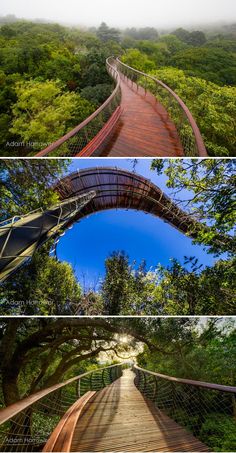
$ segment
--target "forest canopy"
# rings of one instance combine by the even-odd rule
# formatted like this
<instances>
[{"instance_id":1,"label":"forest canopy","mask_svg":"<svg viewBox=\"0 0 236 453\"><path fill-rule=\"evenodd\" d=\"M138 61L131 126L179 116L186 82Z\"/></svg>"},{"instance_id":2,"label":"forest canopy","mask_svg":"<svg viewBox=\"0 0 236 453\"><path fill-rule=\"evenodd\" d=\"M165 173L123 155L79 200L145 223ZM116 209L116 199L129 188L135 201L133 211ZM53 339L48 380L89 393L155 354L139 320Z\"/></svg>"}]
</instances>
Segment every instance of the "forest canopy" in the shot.
<instances>
[{"instance_id":1,"label":"forest canopy","mask_svg":"<svg viewBox=\"0 0 236 453\"><path fill-rule=\"evenodd\" d=\"M215 160L211 159L201 160L152 160L152 170L167 177L166 184L172 189L175 202L196 217L207 228L199 228L194 240L217 258L213 266L205 266L193 256L188 256L183 252L182 264L173 256L169 258L169 264L164 266L157 261L154 268L148 268L145 262L145 255L140 262L132 262L126 252L121 250L116 250L109 255L105 261L105 273L98 286L85 288L79 280L71 264L57 260L55 256L49 254L54 241L50 241L38 249L31 260L16 271L9 279L2 283L0 290L0 311L2 315L25 314L56 315L61 314L97 315L101 314L114 315L190 315L233 315L235 311L235 192L235 166L232 160ZM18 159L17 164L11 160L2 161L0 165L0 176L1 216L2 220L18 215L26 214L31 210L39 208L48 208L58 201L58 196L52 189L53 183L69 170L69 161L36 159L31 161ZM180 195L185 190L184 200Z\"/></svg>"},{"instance_id":2,"label":"forest canopy","mask_svg":"<svg viewBox=\"0 0 236 453\"><path fill-rule=\"evenodd\" d=\"M81 373L91 365L100 363L101 357L106 357L107 362L122 361L124 357L134 359L139 366L178 377L206 380L227 385L235 385L235 370L234 363L235 351L233 347L235 343L235 321L231 318L227 319L217 318L205 318L204 322L196 318L87 318L65 318L9 318L1 321L1 370L3 378L2 388L4 401L9 404L29 393L69 378L76 373ZM215 357L211 357L212 362L208 362L208 358L212 354L213 350L217 352ZM219 361L219 366L215 368L215 361ZM228 352L220 353L224 350Z\"/></svg>"},{"instance_id":3,"label":"forest canopy","mask_svg":"<svg viewBox=\"0 0 236 453\"><path fill-rule=\"evenodd\" d=\"M1 320L0 333L1 372L0 401L2 406L8 405L40 390L62 382L70 378L103 366L126 361L128 366L133 363L147 370L179 378L191 379L233 386L235 385L235 319L207 318L201 320L194 318L98 318L22 318ZM179 405L179 410L171 415L191 431L198 425L198 437L210 447L212 451L234 451L235 425L228 407L225 411L220 405L217 411L212 402L218 400L213 393L201 394L197 391L197 401L204 410L204 416L197 420L193 411L185 411L183 406ZM178 393L181 402L184 395L185 387L179 386ZM230 408L234 400L234 396L229 395ZM192 410L195 402L192 392L191 404ZM225 394L220 401L224 403Z\"/></svg>"},{"instance_id":4,"label":"forest canopy","mask_svg":"<svg viewBox=\"0 0 236 453\"><path fill-rule=\"evenodd\" d=\"M103 22L99 27L86 30L66 27L56 24L48 24L8 18L5 22L0 20L0 85L1 89L0 102L0 143L2 156L17 156L32 155L56 139L63 135L90 115L111 93L113 84L106 71L105 61L108 56L122 56L123 61L137 69L148 73L160 79L176 91L187 105L200 128L210 156L233 156L235 152L235 122L236 112L235 97L236 73L235 34L233 26L220 31L212 29L203 31L179 29L164 34L152 27L132 28L121 30L110 27Z\"/></svg>"}]
</instances>

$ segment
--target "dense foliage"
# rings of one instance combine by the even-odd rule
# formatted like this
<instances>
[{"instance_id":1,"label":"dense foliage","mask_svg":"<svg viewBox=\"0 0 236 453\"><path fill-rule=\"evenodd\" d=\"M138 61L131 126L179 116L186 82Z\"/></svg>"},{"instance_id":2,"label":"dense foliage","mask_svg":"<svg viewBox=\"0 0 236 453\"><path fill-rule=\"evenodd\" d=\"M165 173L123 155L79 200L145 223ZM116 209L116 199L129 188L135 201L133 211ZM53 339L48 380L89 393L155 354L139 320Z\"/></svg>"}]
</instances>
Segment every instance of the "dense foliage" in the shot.
<instances>
[{"instance_id":1,"label":"dense foliage","mask_svg":"<svg viewBox=\"0 0 236 453\"><path fill-rule=\"evenodd\" d=\"M236 111L235 100L236 70L235 35L232 27L226 30L222 27L221 33L210 30L203 31L178 29L168 34L161 34L153 27L131 28L122 31L110 27L103 23L99 27L85 31L75 28L69 28L54 24L20 21L11 16L0 19L0 91L0 145L2 155L31 155L64 134L85 118L101 104L111 92L112 87L111 80L106 72L105 59L111 55L123 55L123 60L132 66L160 78L176 91L187 105L197 121L206 143L209 154L215 156L230 156L235 154L235 123Z\"/></svg>"},{"instance_id":2,"label":"dense foliage","mask_svg":"<svg viewBox=\"0 0 236 453\"><path fill-rule=\"evenodd\" d=\"M26 159L24 160L9 160L0 160L0 197L1 201L0 214L0 220L2 221L16 215L21 215L26 214L33 210L40 208L44 209L53 205L58 202L58 196L52 188L53 184L62 176L67 169L69 164L69 160L47 160L35 159L30 161Z\"/></svg>"},{"instance_id":3,"label":"dense foliage","mask_svg":"<svg viewBox=\"0 0 236 453\"><path fill-rule=\"evenodd\" d=\"M68 28L55 24L42 24L23 21L17 21L12 23L5 23L0 28L0 63L1 67L0 76L1 93L0 98L1 109L0 116L1 133L0 140L1 151L3 155L29 155L38 150L42 149L49 143L60 137L92 113L107 97L111 92L112 87L111 80L106 72L105 59L115 52L119 53L114 34L114 30L107 27L108 33L105 38L104 34L106 30L101 26L97 34Z\"/></svg>"},{"instance_id":4,"label":"dense foliage","mask_svg":"<svg viewBox=\"0 0 236 453\"><path fill-rule=\"evenodd\" d=\"M214 160L216 159L188 160L153 160L151 168L159 174L165 173L168 178L166 183L168 187L172 188L174 199L185 209L186 209L202 222L211 228L204 230L198 232L197 241L202 244L211 244L210 250L216 253L224 251L235 253L235 229L236 221L235 198L235 186L236 180L234 160L228 159ZM225 247L217 240L221 234L227 234L229 239ZM184 201L179 195L183 190L188 192Z\"/></svg>"},{"instance_id":5,"label":"dense foliage","mask_svg":"<svg viewBox=\"0 0 236 453\"><path fill-rule=\"evenodd\" d=\"M138 268L134 263L130 263L127 256L118 252L111 255L106 262L106 272L102 288L102 296L104 300L104 310L106 314L115 315L154 315L158 314L167 315L222 315L235 313L235 296L236 292L235 281L235 259L217 261L214 266L203 268L194 257L187 258L184 266L173 258L169 266L157 265L156 270L146 270L143 262Z\"/></svg>"},{"instance_id":6,"label":"dense foliage","mask_svg":"<svg viewBox=\"0 0 236 453\"><path fill-rule=\"evenodd\" d=\"M78 357L78 363L83 360L83 354L91 352L93 343L96 350L92 357L98 358L101 346L116 353L118 357L128 351L131 356L139 343L143 343L143 349L141 353L138 347L136 351L138 365L148 369L157 371L179 377L198 379L230 385L235 385L235 368L234 364L235 350L235 323L232 318L224 321L220 318L200 320L196 318L86 318L65 318L10 318L1 321L1 336L2 372L11 371L10 367L17 368L17 374L14 378L18 388L17 393L22 396L32 384L40 369L41 361L46 362L46 358L50 358L40 378L41 382L37 381L37 388L41 387L51 376L64 356L67 362L66 352L74 350L74 355ZM56 377L61 379L67 376L71 376L71 369L77 364L73 361ZM25 368L30 371L25 380L18 379ZM37 361L37 369L30 369ZM119 341L125 334L126 342ZM6 378L6 386L12 387ZM80 342L72 342L73 339ZM58 347L54 348L56 343Z\"/></svg>"},{"instance_id":7,"label":"dense foliage","mask_svg":"<svg viewBox=\"0 0 236 453\"><path fill-rule=\"evenodd\" d=\"M234 315L236 287L235 259L217 261L214 266L201 269L202 265L196 264L196 258L190 257L191 268L189 269L188 260L185 266L173 259L168 267L158 265L155 270L146 269L143 262L137 269L136 263L131 263L126 255L120 252L114 253L107 258L105 275L100 288L96 291L89 290L83 294L81 286L70 264L58 261L54 258L48 256L48 249L35 254L31 262L19 270L0 287L0 311L1 315L26 314L53 315L58 314L101 315L99 314L119 315Z\"/></svg>"},{"instance_id":8,"label":"dense foliage","mask_svg":"<svg viewBox=\"0 0 236 453\"><path fill-rule=\"evenodd\" d=\"M159 355L152 351L145 345L144 350L138 357L139 366L152 371L178 377L183 377L187 379L191 376L192 379L207 382L223 383L227 385L235 385L235 344L236 340L234 323L230 319L224 322L216 318L208 320L207 324L202 323L203 330L199 329L199 321L182 318L178 323L173 319L163 323L155 333L155 340L161 349ZM233 394L223 404L223 399L218 405L217 395L206 391L201 393L199 389L195 393L192 389L191 398L191 403L188 407L180 403L187 400L188 386L179 386L177 389L178 395L177 409L171 410L171 417L191 431L193 431L197 437L208 445L211 451L235 451L235 435L236 431L234 418L228 414L230 407L235 418L235 398ZM159 394L162 391L159 381Z\"/></svg>"},{"instance_id":9,"label":"dense foliage","mask_svg":"<svg viewBox=\"0 0 236 453\"><path fill-rule=\"evenodd\" d=\"M86 318L10 318L1 320L0 333L1 373L0 405L8 405L42 388L59 383L69 378L98 367L105 363L121 361L125 358L135 359L138 365L148 370L177 377L227 385L235 385L235 319L206 318L202 320L194 318ZM172 417L191 430L198 428L197 436L210 447L210 451L234 451L235 440L234 405L234 395L228 397L229 405L224 406L226 395L222 395L217 410L212 404L217 395L212 391L205 393L200 392L188 394L183 392L186 387L179 386L178 391L178 400L177 411L172 412ZM189 398L190 405L186 413L184 403ZM161 396L162 388L159 382L158 392ZM196 416L202 412L202 417Z\"/></svg>"},{"instance_id":10,"label":"dense foliage","mask_svg":"<svg viewBox=\"0 0 236 453\"><path fill-rule=\"evenodd\" d=\"M150 74L170 86L188 106L199 127L205 142L208 153L213 156L234 156L236 144L235 140L236 94L236 72L235 37L223 36L207 39L203 32L189 32L185 30L179 30L169 35L162 35L157 41L138 41L126 43L126 51L122 58L125 63L137 69ZM179 118L174 116L177 114L173 111L173 120L178 122ZM160 97L160 101L165 104L165 98Z\"/></svg>"},{"instance_id":11,"label":"dense foliage","mask_svg":"<svg viewBox=\"0 0 236 453\"><path fill-rule=\"evenodd\" d=\"M52 315L60 313L65 315L73 313L77 310L82 298L82 289L78 282L70 263L57 261L54 257L49 256L50 243L39 251L35 253L31 261L17 271L15 275L11 277L4 283L0 289L0 314L10 313L19 315L24 314L29 315L33 314L44 315Z\"/></svg>"},{"instance_id":12,"label":"dense foliage","mask_svg":"<svg viewBox=\"0 0 236 453\"><path fill-rule=\"evenodd\" d=\"M218 258L214 265L205 267L194 257L184 257L184 265L172 258L168 266L162 266L156 261L156 269L147 269L144 261L140 263L131 262L125 252L114 252L105 260L105 275L98 288L82 288L70 264L58 261L55 257L48 255L52 243L48 243L35 254L32 259L2 284L0 291L0 314L7 314L69 314L92 315L106 314L113 315L154 315L158 314L169 315L233 315L235 311L235 240L233 234L235 226L235 186L234 165L231 160L185 160L154 160L151 167L160 174L165 173L168 178L166 184L172 188L176 202L196 217L204 227L197 230L195 241L205 247ZM38 208L47 208L58 201L57 195L51 188L56 179L67 169L68 162L55 160L36 160L31 161L23 160L14 161L10 160L0 163L0 176L1 216L3 220L15 215L21 215Z\"/></svg>"},{"instance_id":13,"label":"dense foliage","mask_svg":"<svg viewBox=\"0 0 236 453\"><path fill-rule=\"evenodd\" d=\"M77 94L72 92L63 92L63 87L59 81L52 81L40 82L31 80L26 82L17 83L15 87L15 92L17 96L17 100L12 110L13 114L12 126L9 131L19 136L29 149L38 150L44 148L61 136L75 125L91 114L93 110L93 106L86 100L82 98Z\"/></svg>"},{"instance_id":14,"label":"dense foliage","mask_svg":"<svg viewBox=\"0 0 236 453\"><path fill-rule=\"evenodd\" d=\"M108 352L107 360L112 359L114 352L116 357L127 351L131 351L139 341L152 345L146 335L147 329L144 322L131 322L114 319L73 317L75 318L63 317L59 318L9 318L1 321L0 328L0 343L2 386L4 402L9 404L41 387L52 385L81 372L93 364L93 359L97 360L100 352ZM120 335L132 335L127 345L120 341Z\"/></svg>"}]
</instances>

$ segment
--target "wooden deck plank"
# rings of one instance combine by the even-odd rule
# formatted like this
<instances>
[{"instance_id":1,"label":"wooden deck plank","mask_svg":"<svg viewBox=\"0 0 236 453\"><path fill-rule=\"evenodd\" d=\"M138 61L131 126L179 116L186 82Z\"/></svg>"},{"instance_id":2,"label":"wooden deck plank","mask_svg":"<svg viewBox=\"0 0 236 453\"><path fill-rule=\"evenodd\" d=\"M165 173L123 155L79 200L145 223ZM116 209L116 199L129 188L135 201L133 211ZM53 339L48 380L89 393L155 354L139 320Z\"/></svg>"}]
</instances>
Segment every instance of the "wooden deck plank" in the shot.
<instances>
[{"instance_id":1,"label":"wooden deck plank","mask_svg":"<svg viewBox=\"0 0 236 453\"><path fill-rule=\"evenodd\" d=\"M121 82L122 100L121 105L123 112L117 125L115 132L102 155L112 157L124 157L129 156L142 157L146 156L173 157L180 157L184 155L182 147L175 127L163 106L148 92L146 96L144 89L140 87L137 92L136 86L122 79Z\"/></svg>"},{"instance_id":2,"label":"wooden deck plank","mask_svg":"<svg viewBox=\"0 0 236 453\"><path fill-rule=\"evenodd\" d=\"M193 452L208 451L208 448L191 434L163 413L155 408L154 404L147 401L134 385L134 375L130 370L125 370L124 375L112 384L101 391L86 405L75 429L72 444L71 451L76 452L92 451L96 452L121 451L141 451L145 452L152 451L161 451L165 452L170 451L176 452L183 451L189 451Z\"/></svg>"}]
</instances>

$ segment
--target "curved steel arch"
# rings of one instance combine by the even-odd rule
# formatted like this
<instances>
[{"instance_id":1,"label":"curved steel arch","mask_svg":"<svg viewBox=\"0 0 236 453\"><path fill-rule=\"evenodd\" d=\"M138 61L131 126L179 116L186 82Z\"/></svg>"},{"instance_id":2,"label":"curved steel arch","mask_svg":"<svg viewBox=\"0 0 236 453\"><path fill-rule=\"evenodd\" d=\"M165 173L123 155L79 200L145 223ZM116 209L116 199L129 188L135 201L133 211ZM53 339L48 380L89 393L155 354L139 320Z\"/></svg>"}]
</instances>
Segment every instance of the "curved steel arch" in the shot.
<instances>
[{"instance_id":1,"label":"curved steel arch","mask_svg":"<svg viewBox=\"0 0 236 453\"><path fill-rule=\"evenodd\" d=\"M55 189L59 194L62 200L82 194L91 190L96 192L95 197L85 206L77 214L73 221L79 220L93 213L110 209L132 209L142 211L161 218L183 233L194 237L198 228L203 226L193 216L185 212L181 209L157 186L149 180L142 176L126 170L115 167L95 167L74 172L62 179L56 184Z\"/></svg>"}]
</instances>

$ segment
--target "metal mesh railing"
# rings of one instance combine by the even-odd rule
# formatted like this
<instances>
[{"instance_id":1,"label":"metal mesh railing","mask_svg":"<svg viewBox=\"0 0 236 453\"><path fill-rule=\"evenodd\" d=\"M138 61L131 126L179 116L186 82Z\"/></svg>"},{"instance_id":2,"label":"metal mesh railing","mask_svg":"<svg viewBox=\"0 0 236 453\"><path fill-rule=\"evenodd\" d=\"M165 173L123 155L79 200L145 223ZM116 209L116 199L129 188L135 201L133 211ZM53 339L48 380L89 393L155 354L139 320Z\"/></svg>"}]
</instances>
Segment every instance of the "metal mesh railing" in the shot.
<instances>
[{"instance_id":1,"label":"metal mesh railing","mask_svg":"<svg viewBox=\"0 0 236 453\"><path fill-rule=\"evenodd\" d=\"M136 374L135 383L139 390L149 399L154 402L157 408L192 433L200 440L206 444L212 451L235 451L236 443L236 387L226 386L176 378L148 371L138 367L134 366L133 370ZM227 450L222 450L222 429L225 429L227 434Z\"/></svg>"},{"instance_id":2,"label":"metal mesh railing","mask_svg":"<svg viewBox=\"0 0 236 453\"><path fill-rule=\"evenodd\" d=\"M5 279L22 264L31 257L32 257L36 249L49 239L55 237L62 230L67 227L81 209L93 199L96 195L95 191L90 190L80 195L68 199L44 211L41 208L23 216L16 216L0 223L0 282Z\"/></svg>"},{"instance_id":3,"label":"metal mesh railing","mask_svg":"<svg viewBox=\"0 0 236 453\"><path fill-rule=\"evenodd\" d=\"M88 391L98 391L118 379L122 374L122 364L107 367L88 372L62 383L40 391L0 411L0 451L7 452L28 452L41 451L59 421L68 409L76 401Z\"/></svg>"},{"instance_id":4,"label":"metal mesh railing","mask_svg":"<svg viewBox=\"0 0 236 453\"><path fill-rule=\"evenodd\" d=\"M113 57L109 57L106 61L106 65L108 73L113 79L116 85L112 93L108 99L92 114L81 123L68 133L55 142L50 145L45 149L36 154L37 157L51 156L60 157L69 157L91 155L95 152L99 155L100 147L104 146L103 142L111 132L119 117L116 113L120 105L121 99L120 80L120 76L114 65ZM112 117L110 128L105 129L100 140L93 151L86 153L86 150L89 144L100 132Z\"/></svg>"},{"instance_id":5,"label":"metal mesh railing","mask_svg":"<svg viewBox=\"0 0 236 453\"><path fill-rule=\"evenodd\" d=\"M117 58L117 68L122 75L138 90L143 90L144 94L148 92L152 93L155 98L164 106L169 118L171 119L175 126L185 155L190 157L195 156L199 156L203 157L207 156L206 148L197 125L188 108L175 92L165 84L159 80L149 75L135 69L123 63Z\"/></svg>"},{"instance_id":6,"label":"metal mesh railing","mask_svg":"<svg viewBox=\"0 0 236 453\"><path fill-rule=\"evenodd\" d=\"M157 186L142 176L116 167L98 167L81 170L78 172L74 172L61 180L55 187L56 190L62 199L76 193L82 193L85 189L89 190L93 189L96 190L97 195L93 203L88 205L85 213L90 214L106 209L118 208L143 210L143 211L159 217L189 236L195 239L200 231L210 232L212 228L199 220L194 212L189 212L181 210L181 205L173 201ZM234 250L233 238L229 235L214 232L214 244L216 244L223 250ZM210 240L208 245L212 245L211 233L209 236Z\"/></svg>"}]
</instances>

